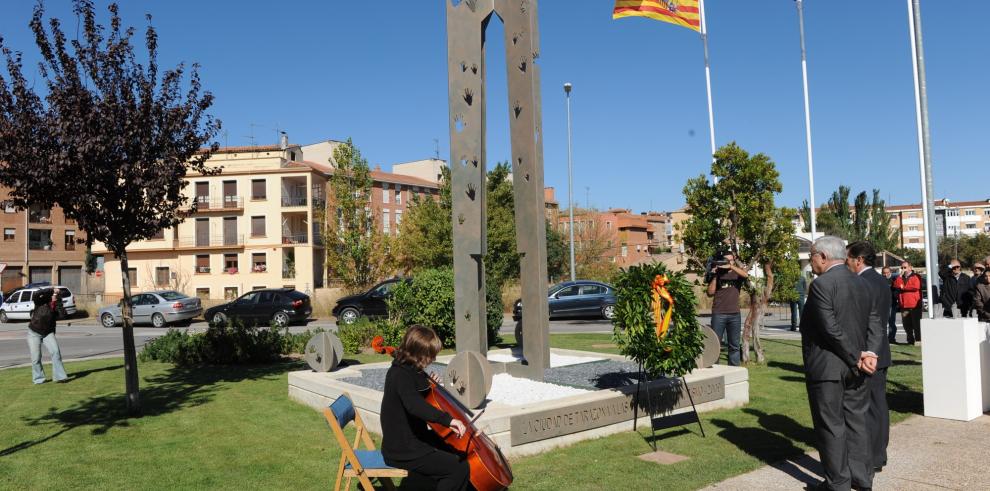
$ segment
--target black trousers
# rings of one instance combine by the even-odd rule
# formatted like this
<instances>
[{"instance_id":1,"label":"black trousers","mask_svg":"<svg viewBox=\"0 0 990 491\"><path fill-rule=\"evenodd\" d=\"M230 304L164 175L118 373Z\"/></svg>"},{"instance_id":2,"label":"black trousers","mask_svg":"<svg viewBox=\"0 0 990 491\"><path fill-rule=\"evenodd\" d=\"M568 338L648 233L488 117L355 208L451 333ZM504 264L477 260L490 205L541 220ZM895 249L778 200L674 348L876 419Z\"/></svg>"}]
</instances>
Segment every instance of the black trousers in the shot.
<instances>
[{"instance_id":1,"label":"black trousers","mask_svg":"<svg viewBox=\"0 0 990 491\"><path fill-rule=\"evenodd\" d=\"M403 480L402 489L433 489L447 491L457 491L466 490L469 484L470 470L469 464L456 455L441 450L437 450L415 460L399 462L394 462L394 467L402 468L413 474L429 478L425 480L421 479L417 480L415 475ZM411 486L410 483L416 483Z\"/></svg>"},{"instance_id":2,"label":"black trousers","mask_svg":"<svg viewBox=\"0 0 990 491\"><path fill-rule=\"evenodd\" d=\"M907 337L907 342L910 344L916 341L921 341L920 323L923 312L923 307L921 302L919 301L918 305L914 308L902 310L902 321Z\"/></svg>"},{"instance_id":3,"label":"black trousers","mask_svg":"<svg viewBox=\"0 0 990 491\"><path fill-rule=\"evenodd\" d=\"M867 427L867 414L870 406L867 383L864 377L848 375L841 381L808 381L807 387L813 422L821 460L825 474L825 489L847 491L854 485L861 489L871 489L873 477L872 453L870 449L870 433Z\"/></svg>"},{"instance_id":4,"label":"black trousers","mask_svg":"<svg viewBox=\"0 0 990 491\"><path fill-rule=\"evenodd\" d=\"M876 468L885 466L887 462L887 448L889 440L889 410L886 396L887 368L878 368L874 374L868 377L867 383L868 387L870 404L867 421L870 433L872 456L872 466Z\"/></svg>"}]
</instances>

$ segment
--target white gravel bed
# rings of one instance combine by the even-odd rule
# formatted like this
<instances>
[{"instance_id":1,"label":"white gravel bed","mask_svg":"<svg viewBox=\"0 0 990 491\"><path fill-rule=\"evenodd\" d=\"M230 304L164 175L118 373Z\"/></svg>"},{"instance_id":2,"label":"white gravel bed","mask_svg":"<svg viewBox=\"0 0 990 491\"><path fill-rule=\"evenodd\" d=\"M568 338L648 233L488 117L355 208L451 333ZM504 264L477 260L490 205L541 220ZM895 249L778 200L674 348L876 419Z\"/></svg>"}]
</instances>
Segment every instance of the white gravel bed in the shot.
<instances>
[{"instance_id":1,"label":"white gravel bed","mask_svg":"<svg viewBox=\"0 0 990 491\"><path fill-rule=\"evenodd\" d=\"M595 357L573 356L558 355L551 352L550 357L550 367L553 368L580 364L599 361L603 360L604 358ZM487 360L494 362L504 362L509 363L518 361L522 359L511 354L503 353L488 353Z\"/></svg>"},{"instance_id":2,"label":"white gravel bed","mask_svg":"<svg viewBox=\"0 0 990 491\"><path fill-rule=\"evenodd\" d=\"M562 398L574 395L583 394L591 391L576 388L535 381L527 379L514 377L507 374L498 374L493 376L491 389L487 397L490 401L512 406L520 406L533 403Z\"/></svg>"}]
</instances>

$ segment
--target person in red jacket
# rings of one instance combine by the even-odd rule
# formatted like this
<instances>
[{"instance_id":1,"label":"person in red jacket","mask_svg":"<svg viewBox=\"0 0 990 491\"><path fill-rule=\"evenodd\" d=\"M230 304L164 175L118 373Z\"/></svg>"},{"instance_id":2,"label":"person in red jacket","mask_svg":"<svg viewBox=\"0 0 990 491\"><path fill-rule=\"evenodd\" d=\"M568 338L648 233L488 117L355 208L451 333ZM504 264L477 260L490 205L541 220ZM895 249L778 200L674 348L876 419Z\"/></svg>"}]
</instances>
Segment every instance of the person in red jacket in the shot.
<instances>
[{"instance_id":1,"label":"person in red jacket","mask_svg":"<svg viewBox=\"0 0 990 491\"><path fill-rule=\"evenodd\" d=\"M894 282L893 287L899 291L899 302L901 309L903 326L906 332L907 344L912 344L916 341L921 342L920 323L923 307L920 276L913 272L911 264L906 261L901 264L900 276Z\"/></svg>"}]
</instances>

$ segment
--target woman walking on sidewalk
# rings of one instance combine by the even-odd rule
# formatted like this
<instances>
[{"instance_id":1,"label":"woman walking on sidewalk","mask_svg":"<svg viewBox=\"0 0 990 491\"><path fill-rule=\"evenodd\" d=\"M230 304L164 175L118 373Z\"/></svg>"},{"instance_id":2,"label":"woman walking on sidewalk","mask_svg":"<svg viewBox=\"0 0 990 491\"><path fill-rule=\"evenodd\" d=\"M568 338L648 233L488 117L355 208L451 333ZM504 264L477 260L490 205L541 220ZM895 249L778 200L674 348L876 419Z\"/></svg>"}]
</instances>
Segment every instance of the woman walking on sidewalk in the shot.
<instances>
[{"instance_id":1,"label":"woman walking on sidewalk","mask_svg":"<svg viewBox=\"0 0 990 491\"><path fill-rule=\"evenodd\" d=\"M49 352L52 360L53 380L57 382L64 382L68 378L61 360L60 350L55 335L57 317L65 315L58 289L40 290L35 292L33 297L34 305L30 321L27 339L30 351L32 363L32 378L34 384L45 383L46 377L41 360L41 345L43 344Z\"/></svg>"}]
</instances>

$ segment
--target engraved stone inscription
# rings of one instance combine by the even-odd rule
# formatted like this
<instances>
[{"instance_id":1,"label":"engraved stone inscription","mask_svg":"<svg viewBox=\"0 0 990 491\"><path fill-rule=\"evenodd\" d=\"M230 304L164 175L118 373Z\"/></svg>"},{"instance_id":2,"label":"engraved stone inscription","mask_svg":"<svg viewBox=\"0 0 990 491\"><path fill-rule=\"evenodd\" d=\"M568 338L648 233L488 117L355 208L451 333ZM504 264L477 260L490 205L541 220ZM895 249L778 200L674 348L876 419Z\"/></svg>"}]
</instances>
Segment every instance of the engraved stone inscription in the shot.
<instances>
[{"instance_id":1,"label":"engraved stone inscription","mask_svg":"<svg viewBox=\"0 0 990 491\"><path fill-rule=\"evenodd\" d=\"M510 442L514 446L583 431L632 420L634 415L635 388L625 393L616 391L613 396L599 400L566 407L543 410L514 416L510 420ZM659 380L650 383L650 392L658 416L680 408L689 407L691 402L680 384L669 380ZM687 384L695 405L725 398L724 377L717 377ZM642 399L638 413L640 417L645 416L648 412L645 390L641 390Z\"/></svg>"}]
</instances>

